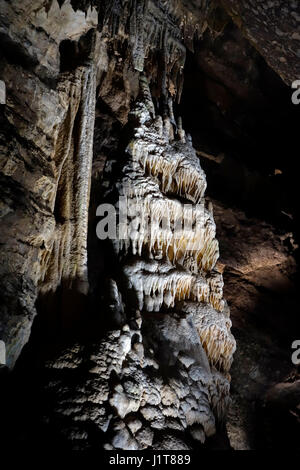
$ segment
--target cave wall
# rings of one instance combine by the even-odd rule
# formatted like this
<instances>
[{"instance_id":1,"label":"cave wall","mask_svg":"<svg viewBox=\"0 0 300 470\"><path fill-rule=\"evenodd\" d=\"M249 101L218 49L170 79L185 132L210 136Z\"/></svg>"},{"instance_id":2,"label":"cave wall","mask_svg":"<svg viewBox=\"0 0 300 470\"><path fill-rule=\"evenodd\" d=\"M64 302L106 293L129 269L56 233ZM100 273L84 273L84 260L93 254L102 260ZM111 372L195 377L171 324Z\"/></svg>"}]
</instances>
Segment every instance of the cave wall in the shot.
<instances>
[{"instance_id":1,"label":"cave wall","mask_svg":"<svg viewBox=\"0 0 300 470\"><path fill-rule=\"evenodd\" d=\"M77 40L97 24L96 10L90 10L87 16L82 12L75 13L70 5L65 4L60 11L57 3L48 11L38 3L3 2L1 6L1 75L6 87L6 102L1 108L2 180L2 223L5 247L1 250L1 271L3 304L1 328L1 335L6 344L8 366L13 366L29 336L33 319L36 313L35 302L41 282L45 290L54 290L63 279L67 282L77 281L83 283L87 281L86 253L87 219L93 138L93 128L95 101L95 74L91 50L87 51L86 64L81 64L72 71L60 73L60 55L59 46L62 41ZM24 12L28 10L27 21L23 24Z\"/></svg>"},{"instance_id":2,"label":"cave wall","mask_svg":"<svg viewBox=\"0 0 300 470\"><path fill-rule=\"evenodd\" d=\"M258 0L250 1L244 0L237 2L233 0L221 0L221 3L252 45L256 48L269 64L281 77L288 85L299 78L299 27L300 19L298 2L292 0L287 2L283 0L261 2Z\"/></svg>"}]
</instances>

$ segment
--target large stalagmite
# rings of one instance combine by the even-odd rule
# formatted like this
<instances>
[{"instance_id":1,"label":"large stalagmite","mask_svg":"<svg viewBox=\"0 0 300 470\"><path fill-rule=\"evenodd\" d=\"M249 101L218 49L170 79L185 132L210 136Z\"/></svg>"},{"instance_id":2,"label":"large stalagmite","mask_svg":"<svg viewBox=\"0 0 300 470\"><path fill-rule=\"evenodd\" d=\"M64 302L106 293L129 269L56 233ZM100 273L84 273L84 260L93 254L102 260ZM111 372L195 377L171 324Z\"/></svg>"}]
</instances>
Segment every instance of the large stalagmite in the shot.
<instances>
[{"instance_id":1,"label":"large stalagmite","mask_svg":"<svg viewBox=\"0 0 300 470\"><path fill-rule=\"evenodd\" d=\"M109 308L100 302L93 307L104 325L88 332L89 344L79 341L42 364L43 390L52 397L52 406L44 426L61 439L71 441L74 448L89 448L95 441L106 449L187 449L200 446L223 425L229 401L230 368L235 347L227 303L223 298L223 279L217 264L219 252L212 206L205 201L206 179L189 135L185 134L181 117L176 117L175 102L180 102L187 45L192 49L194 33L200 35L206 27L207 2L189 7L188 2L147 0L103 1L98 6L98 12L87 2L36 2L5 2L5 14L12 19L9 30L2 14L0 24L9 51L19 51L21 64L13 64L7 56L0 57L8 99L1 111L0 145L4 148L5 160L1 167L5 190L1 208L7 229L4 240L5 250L1 250L4 307L1 315L0 332L5 343L9 367L13 367L29 337L36 311L36 301L62 295L66 291L95 299L95 292L106 290L100 283L89 292L88 270L93 252L88 254L88 218L93 218L89 204L92 168L95 123L102 112L123 127L116 146L120 154L119 173L109 174L107 162L108 184L100 189L108 198L117 195L126 205L129 224L120 238L111 243L111 262L118 261L118 271L105 278L110 266L104 266L105 286L109 284ZM28 8L26 23L20 34L24 8ZM91 328L85 310L83 330ZM80 9L84 3L88 5L85 13ZM31 46L22 52L23 42ZM73 303L68 314L73 315Z\"/></svg>"},{"instance_id":2,"label":"large stalagmite","mask_svg":"<svg viewBox=\"0 0 300 470\"><path fill-rule=\"evenodd\" d=\"M206 186L206 180L189 138L182 130L176 134L175 123L171 123L170 116L156 116L146 78L141 75L141 92L132 112L131 116L135 123L134 136L127 149L129 159L117 184L120 196L126 201L129 225L122 235L124 239L116 242L115 247L122 261L127 293L134 292L131 300L141 314L141 321L146 324L158 322L152 334L158 344L166 334L176 341L174 364L177 364L177 386L167 377L156 385L157 400L155 409L151 407L153 398L141 399L147 390L150 376L148 370L135 364L130 367L128 373L140 376L138 388L133 394L132 389L118 385L110 401L122 420L128 413L139 412L150 422L150 428L169 427L167 418L172 417L175 427L189 430L193 438L202 442L215 432L215 422L221 422L226 413L229 396L229 371L235 349L235 342L230 332L231 324L227 305L223 298L223 285L222 276L217 270L218 244L215 238L215 226L212 213L205 207L204 193ZM112 443L114 447L126 448L118 432ZM173 405L181 394L181 387L187 387L187 398L178 401L178 407ZM158 369L170 365L169 358L164 358ZM142 348L144 361L149 353L148 348ZM186 322L190 326L185 332L180 325ZM164 400L164 389L168 389L169 397ZM177 228L178 222L183 222L181 229ZM144 447L152 447L152 440ZM161 448L157 442L153 448ZM176 330L181 331L176 339ZM137 439L137 449L141 445Z\"/></svg>"}]
</instances>

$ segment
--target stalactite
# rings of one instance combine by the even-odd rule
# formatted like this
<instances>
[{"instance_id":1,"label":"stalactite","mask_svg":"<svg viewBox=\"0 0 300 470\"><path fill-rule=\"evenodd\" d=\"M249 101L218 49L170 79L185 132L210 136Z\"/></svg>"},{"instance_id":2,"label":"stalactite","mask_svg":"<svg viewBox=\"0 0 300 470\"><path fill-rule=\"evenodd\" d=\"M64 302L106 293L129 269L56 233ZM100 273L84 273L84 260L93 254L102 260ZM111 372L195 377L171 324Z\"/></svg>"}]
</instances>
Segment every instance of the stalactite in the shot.
<instances>
[{"instance_id":1,"label":"stalactite","mask_svg":"<svg viewBox=\"0 0 300 470\"><path fill-rule=\"evenodd\" d=\"M43 269L44 273L41 280L41 291L54 290L63 281L67 282L70 287L76 280L77 288L81 291L86 292L88 287L87 272L87 232L89 197L93 148L93 138L96 86L96 74L93 62L89 65L78 67L75 72L66 74L62 79L59 85L61 99L66 105L65 119L57 138L54 160L56 165L57 183L56 189L52 194L52 209L57 220L56 235L47 255Z\"/></svg>"},{"instance_id":2,"label":"stalactite","mask_svg":"<svg viewBox=\"0 0 300 470\"><path fill-rule=\"evenodd\" d=\"M137 296L139 302L138 309L146 311L159 311L163 305L167 308L174 307L176 301L191 300L191 301L209 303L218 311L222 311L224 308L223 293L220 284L216 285L212 280L217 273L212 273L206 278L203 276L195 274L186 270L175 269L171 263L165 263L155 260L147 262L139 258L135 263L125 266L124 272L128 279L128 289L133 288Z\"/></svg>"},{"instance_id":3,"label":"stalactite","mask_svg":"<svg viewBox=\"0 0 300 470\"><path fill-rule=\"evenodd\" d=\"M130 35L132 42L132 51L133 65L136 70L142 72L144 68L145 51L144 42L144 19L147 8L148 0L132 0L132 11L130 19Z\"/></svg>"},{"instance_id":4,"label":"stalactite","mask_svg":"<svg viewBox=\"0 0 300 470\"><path fill-rule=\"evenodd\" d=\"M155 110L148 84L147 78L142 74L140 78L140 91L144 102L152 118L155 118Z\"/></svg>"},{"instance_id":5,"label":"stalactite","mask_svg":"<svg viewBox=\"0 0 300 470\"><path fill-rule=\"evenodd\" d=\"M199 30L199 20L196 16L182 17L182 7L177 0L171 0L166 3L156 0L115 0L111 2L106 0L100 8L103 16L102 21L103 28L102 33L113 45L114 49L118 50L119 45L128 41L133 67L136 71L143 72L145 67L145 59L149 59L156 51L160 51L160 62L158 75L152 78L156 81L161 94L167 102L169 91L180 101L183 83L183 69L186 57L186 45L190 46L195 33ZM187 34L187 23L189 30Z\"/></svg>"},{"instance_id":6,"label":"stalactite","mask_svg":"<svg viewBox=\"0 0 300 470\"><path fill-rule=\"evenodd\" d=\"M221 310L216 308L209 300L206 305L198 305L193 302L187 301L182 306L182 311L193 315L193 318L203 346L206 352L211 365L215 367L223 373L227 373L230 369L236 346L235 341L230 331L231 325L231 321L229 317L229 309L226 303L223 301ZM222 294L218 296L222 300ZM209 297L210 299L211 294L210 292Z\"/></svg>"},{"instance_id":7,"label":"stalactite","mask_svg":"<svg viewBox=\"0 0 300 470\"><path fill-rule=\"evenodd\" d=\"M136 131L137 136L140 132L143 138L132 141L128 149L132 156L133 161L139 162L145 172L159 179L162 192L177 194L197 204L203 197L206 187L206 180L205 175L200 165L199 160L192 146L187 142L175 142L173 146L169 141L169 131L163 136L160 131L157 137L157 126L160 126L159 121L153 122L152 125L144 126L146 119L149 123L149 108L153 112L153 104L149 106L149 101L150 91L145 92L145 82L142 78L142 87L144 99L147 106L141 105L138 111L141 122L141 128ZM183 131L181 131L181 138L183 138Z\"/></svg>"},{"instance_id":8,"label":"stalactite","mask_svg":"<svg viewBox=\"0 0 300 470\"><path fill-rule=\"evenodd\" d=\"M150 177L141 176L141 173L134 172L129 180L123 179L122 196L125 196L129 211L136 217L136 213L141 214L138 220L139 231L133 230L128 231L126 244L120 239L119 249L124 249L126 254L130 248L134 254L141 256L142 252L146 251L150 257L156 257L160 253L171 262L186 267L196 273L201 270L207 271L213 268L216 263L219 254L217 241L215 239L215 226L209 212L205 208L203 203L192 207L177 200L167 199L161 194L158 185L152 182ZM131 182L133 178L136 182L136 186L132 187ZM128 169L127 178L130 173ZM129 216L130 222L133 219Z\"/></svg>"},{"instance_id":9,"label":"stalactite","mask_svg":"<svg viewBox=\"0 0 300 470\"><path fill-rule=\"evenodd\" d=\"M181 141L181 142L185 143L186 141L185 136L185 132L183 128L182 122L182 118L180 116L178 119L178 134Z\"/></svg>"}]
</instances>

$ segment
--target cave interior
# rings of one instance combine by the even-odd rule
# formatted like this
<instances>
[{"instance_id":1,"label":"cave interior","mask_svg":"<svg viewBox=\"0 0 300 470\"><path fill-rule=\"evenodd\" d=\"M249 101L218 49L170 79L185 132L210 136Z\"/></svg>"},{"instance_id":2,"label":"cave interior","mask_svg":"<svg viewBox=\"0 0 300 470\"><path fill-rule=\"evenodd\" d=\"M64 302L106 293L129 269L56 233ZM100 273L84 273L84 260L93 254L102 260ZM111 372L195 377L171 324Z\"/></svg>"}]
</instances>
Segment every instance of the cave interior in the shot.
<instances>
[{"instance_id":1,"label":"cave interior","mask_svg":"<svg viewBox=\"0 0 300 470\"><path fill-rule=\"evenodd\" d=\"M176 12L169 12L164 1L151 0L158 25L163 14L176 30L176 15L185 10L187 38L183 65L175 41L167 63L166 54L149 33L149 48L140 71L139 39L142 34L139 15L145 14L146 1L102 2L78 1L31 2L42 15L23 17L13 1L1 0L0 5L0 79L6 84L7 102L0 105L1 132L0 145L5 160L1 166L1 198L3 237L1 249L1 300L4 306L0 332L4 339L12 310L17 318L30 318L28 341L24 339L13 368L1 366L1 442L68 449L133 449L160 448L157 443L164 442L162 449L253 449L298 448L300 440L300 368L291 361L293 342L299 338L298 292L299 288L299 239L298 170L300 107L292 103L291 77L300 78L299 60L290 60L289 53L281 63L271 49L260 46L264 36L251 27L251 15L247 9L242 26L231 8L232 1L194 2L174 1ZM170 401L169 433L157 424L149 425L147 415L131 404L131 413L122 415L116 396L129 380L132 359L124 359L122 372L115 367L106 377L101 360L102 349L111 348L111 332L131 333L131 351L138 351L137 344L154 354L159 369L148 365L144 374L149 382L161 381L165 388L178 379L176 341L184 343L183 324L189 317L180 303L154 311L142 311L142 326L136 327L137 300L129 289L118 256L110 240L100 240L96 235L97 207L104 202L116 204L120 175L130 159L128 149L137 129L157 124L144 124L135 108L142 105L139 77L143 72L149 86L143 97L147 113L149 97L156 116L164 116L168 103L166 92L174 102L171 119L175 147L180 140L180 121L191 142L207 180L206 200L212 207L220 253L218 268L224 279L224 298L228 301L236 347L231 368L230 399L226 417L217 422L215 432L206 431L206 424L196 422L184 429L179 426ZM48 252L46 221L36 216L34 203L41 212L51 212L55 227L51 240L63 240L73 228L81 216L86 222L87 275L84 265L76 282L69 282L73 254L81 247L83 238L63 257L62 277L54 284L53 264L31 284L27 272L37 272L42 258L31 250L29 241L32 222L32 239L44 230L39 250ZM43 177L55 180L56 168L62 168L53 205L42 195L44 205L36 202L30 191ZM107 398L102 403L93 398L102 386L99 376L103 373L108 387ZM299 6L288 2L292 11L298 14L298 29L285 18L288 34L299 34ZM88 208L76 209L77 194L84 194L82 187L89 191ZM271 16L261 27L272 44L274 30ZM207 12L206 27L191 36L189 31ZM91 153L91 170L80 169L80 155ZM63 161L70 159L69 170L59 167L69 136L72 141ZM179 338L172 338L172 323L176 319ZM83 171L90 172L90 180L80 181ZM182 196L172 195L169 199L190 202ZM117 285L118 296L112 299L112 286ZM64 6L70 18L65 25L63 18ZM280 21L282 5L273 14ZM12 321L9 335L19 330ZM170 90L164 90L166 74ZM51 159L57 166L52 175ZM99 364L92 370L94 356ZM135 15L134 27L129 21Z\"/></svg>"}]
</instances>

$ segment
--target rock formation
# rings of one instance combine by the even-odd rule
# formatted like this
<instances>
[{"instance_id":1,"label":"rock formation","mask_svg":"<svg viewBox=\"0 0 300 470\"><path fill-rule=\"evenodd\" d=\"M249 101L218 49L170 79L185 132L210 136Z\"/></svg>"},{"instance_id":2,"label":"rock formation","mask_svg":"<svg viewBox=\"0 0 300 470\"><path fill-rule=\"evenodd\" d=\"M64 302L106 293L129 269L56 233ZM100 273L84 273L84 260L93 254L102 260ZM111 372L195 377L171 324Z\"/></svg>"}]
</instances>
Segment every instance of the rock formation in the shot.
<instances>
[{"instance_id":1,"label":"rock formation","mask_svg":"<svg viewBox=\"0 0 300 470\"><path fill-rule=\"evenodd\" d=\"M42 390L34 436L44 442L49 439L75 449L97 448L130 450L153 449L193 449L211 445L215 435L223 437L230 399L230 370L236 345L232 335L229 308L223 296L223 273L226 264L232 277L232 259L236 256L226 244L221 264L212 202L204 200L207 184L200 155L209 155L199 149L199 133L194 146L190 133L185 132L186 116L181 117L186 62L192 55L210 80L219 80L213 99L224 117L232 104L222 86L243 98L248 95L248 81L236 78L248 74L255 89L259 53L289 86L299 75L298 31L299 9L293 0L283 7L278 0L263 5L257 0L235 4L231 1L141 0L33 0L2 0L0 4L0 98L1 206L2 241L0 251L0 283L1 289L0 342L9 371L8 387L22 379L22 367L31 367L35 390ZM101 204L111 204L119 220L126 208L126 224L120 228L115 240L97 240ZM243 61L224 30L233 21L237 25L235 38L247 56ZM224 39L234 53L231 61L218 59L218 43ZM251 262L243 239L243 251L234 245L247 267L241 272L248 278ZM226 238L222 216L227 217L226 208L216 203L222 241ZM279 25L277 12L281 6L285 23ZM227 292L234 306L238 305L238 296ZM228 63L233 67L227 78L223 73ZM14 422L8 406L8 422ZM240 39L238 27L247 39ZM229 434L235 434L231 421Z\"/></svg>"}]
</instances>

